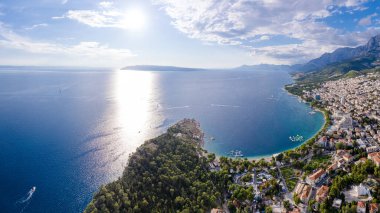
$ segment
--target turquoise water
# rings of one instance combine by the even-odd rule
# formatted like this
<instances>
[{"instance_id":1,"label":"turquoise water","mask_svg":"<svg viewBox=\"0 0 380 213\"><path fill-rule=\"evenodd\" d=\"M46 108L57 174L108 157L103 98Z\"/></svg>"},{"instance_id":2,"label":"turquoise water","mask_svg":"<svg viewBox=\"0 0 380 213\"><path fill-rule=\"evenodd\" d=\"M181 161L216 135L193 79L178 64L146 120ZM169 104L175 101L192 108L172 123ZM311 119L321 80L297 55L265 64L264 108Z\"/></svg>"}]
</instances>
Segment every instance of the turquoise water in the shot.
<instances>
[{"instance_id":1,"label":"turquoise water","mask_svg":"<svg viewBox=\"0 0 380 213\"><path fill-rule=\"evenodd\" d=\"M233 149L241 150L245 156L265 156L298 146L300 143L290 142L289 136L299 134L307 138L316 133L323 124L323 117L321 113L309 114L311 108L283 91L283 85L292 81L287 73L273 72L204 71L200 72L143 72L96 70L41 70L37 68L10 69L0 70L0 205L3 212L20 212L24 207L24 212L78 212L82 211L100 185L117 179L121 174L130 154L145 140L161 133L170 125L183 118L195 118L200 121L208 139L214 137L213 141L206 142L205 148L221 156ZM24 197L33 186L37 188L30 200L21 204L16 202Z\"/></svg>"}]
</instances>

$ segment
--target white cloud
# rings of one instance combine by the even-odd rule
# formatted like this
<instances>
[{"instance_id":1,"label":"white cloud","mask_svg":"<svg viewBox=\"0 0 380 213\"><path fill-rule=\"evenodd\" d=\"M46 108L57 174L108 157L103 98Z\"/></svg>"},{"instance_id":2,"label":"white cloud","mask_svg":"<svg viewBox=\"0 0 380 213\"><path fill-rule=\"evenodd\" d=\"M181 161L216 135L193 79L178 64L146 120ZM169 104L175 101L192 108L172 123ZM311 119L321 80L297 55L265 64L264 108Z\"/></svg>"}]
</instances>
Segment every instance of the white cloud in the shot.
<instances>
[{"instance_id":1,"label":"white cloud","mask_svg":"<svg viewBox=\"0 0 380 213\"><path fill-rule=\"evenodd\" d=\"M62 5L63 3L63 5L68 3L68 0L62 0L61 3Z\"/></svg>"},{"instance_id":2,"label":"white cloud","mask_svg":"<svg viewBox=\"0 0 380 213\"><path fill-rule=\"evenodd\" d=\"M371 25L372 23L372 18L376 17L378 15L375 13L371 15L370 15L359 20L358 24L362 26L364 26Z\"/></svg>"},{"instance_id":3,"label":"white cloud","mask_svg":"<svg viewBox=\"0 0 380 213\"><path fill-rule=\"evenodd\" d=\"M120 27L120 22L119 22L117 17L120 15L116 13L108 13L100 11L90 10L71 10L66 13L65 17L80 22L80 23L88 25L92 27L113 27L117 28Z\"/></svg>"},{"instance_id":4,"label":"white cloud","mask_svg":"<svg viewBox=\"0 0 380 213\"><path fill-rule=\"evenodd\" d=\"M332 15L331 8L346 8L352 10L358 10L366 0L232 0L198 0L188 1L166 0L152 0L155 4L160 6L172 20L173 26L191 38L195 38L203 41L207 43L213 43L235 45L241 45L257 55L262 53L261 57L264 57L292 62L317 56L325 51L330 51L337 47L358 45L362 40L362 36L354 35L347 35L347 32L330 27L318 20ZM255 48L247 45L249 40L252 45L258 40L264 40L276 35L280 35L298 40L301 44L293 44L278 46L273 46L262 48Z\"/></svg>"},{"instance_id":5,"label":"white cloud","mask_svg":"<svg viewBox=\"0 0 380 213\"><path fill-rule=\"evenodd\" d=\"M111 8L112 7L114 3L109 1L103 1L99 3L99 6L105 8Z\"/></svg>"},{"instance_id":6,"label":"white cloud","mask_svg":"<svg viewBox=\"0 0 380 213\"><path fill-rule=\"evenodd\" d=\"M41 54L58 55L68 57L78 57L94 62L95 64L99 61L104 61L108 62L108 65L115 63L117 61L123 61L131 57L135 56L130 50L126 49L118 49L112 48L107 45L101 44L97 42L92 42L84 41L74 45L66 45L58 43L51 42L37 41L32 40L15 33L0 22L0 49L7 49L20 50L24 52L35 54Z\"/></svg>"},{"instance_id":7,"label":"white cloud","mask_svg":"<svg viewBox=\"0 0 380 213\"><path fill-rule=\"evenodd\" d=\"M54 20L63 19L66 17L64 16L53 16L52 19Z\"/></svg>"},{"instance_id":8,"label":"white cloud","mask_svg":"<svg viewBox=\"0 0 380 213\"><path fill-rule=\"evenodd\" d=\"M49 25L45 23L40 23L42 24L36 24L29 27L24 28L27 30L31 30L42 27L46 27Z\"/></svg>"},{"instance_id":9,"label":"white cloud","mask_svg":"<svg viewBox=\"0 0 380 213\"><path fill-rule=\"evenodd\" d=\"M270 38L270 36L266 35L264 35L260 37L259 40L263 41L271 39Z\"/></svg>"},{"instance_id":10,"label":"white cloud","mask_svg":"<svg viewBox=\"0 0 380 213\"><path fill-rule=\"evenodd\" d=\"M63 15L56 17L52 17L52 19L58 19L67 18L92 27L101 28L112 28L129 29L128 24L130 20L126 20L127 15L126 12L121 12L117 9L113 7L113 2L104 1L99 3L99 9L89 10L70 10Z\"/></svg>"}]
</instances>

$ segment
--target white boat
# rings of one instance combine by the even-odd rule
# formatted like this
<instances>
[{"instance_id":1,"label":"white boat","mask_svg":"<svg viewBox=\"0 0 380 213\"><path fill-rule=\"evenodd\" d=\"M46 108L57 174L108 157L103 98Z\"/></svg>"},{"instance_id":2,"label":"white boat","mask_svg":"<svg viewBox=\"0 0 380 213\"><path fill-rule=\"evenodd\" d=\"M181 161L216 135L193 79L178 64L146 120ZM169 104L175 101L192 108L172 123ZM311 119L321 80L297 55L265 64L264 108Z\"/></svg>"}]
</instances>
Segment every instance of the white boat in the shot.
<instances>
[{"instance_id":1,"label":"white boat","mask_svg":"<svg viewBox=\"0 0 380 213\"><path fill-rule=\"evenodd\" d=\"M237 150L231 150L229 153L230 156L233 157L237 158L240 157L244 157L243 153L241 152L243 151Z\"/></svg>"},{"instance_id":2,"label":"white boat","mask_svg":"<svg viewBox=\"0 0 380 213\"><path fill-rule=\"evenodd\" d=\"M299 142L304 140L303 136L297 134L296 136L289 136L289 140L291 140L293 142Z\"/></svg>"}]
</instances>

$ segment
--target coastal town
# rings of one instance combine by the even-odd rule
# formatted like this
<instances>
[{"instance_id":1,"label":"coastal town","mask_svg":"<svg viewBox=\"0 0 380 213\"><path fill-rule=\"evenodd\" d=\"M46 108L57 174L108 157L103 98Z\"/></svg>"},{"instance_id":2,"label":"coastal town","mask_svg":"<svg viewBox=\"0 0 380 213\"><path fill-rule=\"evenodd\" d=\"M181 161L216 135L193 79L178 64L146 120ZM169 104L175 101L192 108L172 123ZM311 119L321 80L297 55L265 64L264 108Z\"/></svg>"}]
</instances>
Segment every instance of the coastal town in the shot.
<instances>
[{"instance_id":1,"label":"coastal town","mask_svg":"<svg viewBox=\"0 0 380 213\"><path fill-rule=\"evenodd\" d=\"M211 171L222 173L230 178L226 195L226 202L222 207L214 209L210 212L345 212L371 213L379 212L380 192L380 75L375 73L370 73L356 77L329 81L313 85L288 85L286 89L296 86L303 89L297 94L304 102L308 102L314 109L323 112L325 119L325 125L315 136L307 141L301 147L275 155L268 159L254 160L239 158L216 157L210 153L208 157Z\"/></svg>"}]
</instances>

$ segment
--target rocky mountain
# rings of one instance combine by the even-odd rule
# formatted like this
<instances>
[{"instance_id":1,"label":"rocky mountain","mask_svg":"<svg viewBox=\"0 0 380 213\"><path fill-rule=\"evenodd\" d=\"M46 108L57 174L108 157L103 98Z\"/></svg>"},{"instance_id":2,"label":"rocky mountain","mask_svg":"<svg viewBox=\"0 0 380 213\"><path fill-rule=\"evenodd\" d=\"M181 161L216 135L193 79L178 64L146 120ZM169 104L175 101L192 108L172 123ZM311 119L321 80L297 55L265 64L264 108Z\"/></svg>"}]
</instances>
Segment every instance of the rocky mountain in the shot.
<instances>
[{"instance_id":1,"label":"rocky mountain","mask_svg":"<svg viewBox=\"0 0 380 213\"><path fill-rule=\"evenodd\" d=\"M310 61L299 68L299 71L304 71L308 72L313 71L324 68L329 65L336 63L344 62L352 59L363 58L375 58L375 59L380 57L380 34L371 38L365 45L354 48L340 48L331 53L326 53L319 57Z\"/></svg>"},{"instance_id":2,"label":"rocky mountain","mask_svg":"<svg viewBox=\"0 0 380 213\"><path fill-rule=\"evenodd\" d=\"M291 65L283 65L265 64L259 64L257 65L244 65L234 68L233 69L233 70L244 71L282 71L289 72L293 70Z\"/></svg>"}]
</instances>

